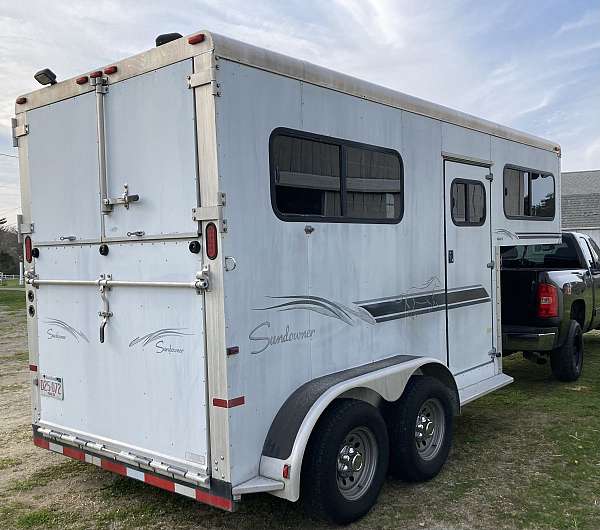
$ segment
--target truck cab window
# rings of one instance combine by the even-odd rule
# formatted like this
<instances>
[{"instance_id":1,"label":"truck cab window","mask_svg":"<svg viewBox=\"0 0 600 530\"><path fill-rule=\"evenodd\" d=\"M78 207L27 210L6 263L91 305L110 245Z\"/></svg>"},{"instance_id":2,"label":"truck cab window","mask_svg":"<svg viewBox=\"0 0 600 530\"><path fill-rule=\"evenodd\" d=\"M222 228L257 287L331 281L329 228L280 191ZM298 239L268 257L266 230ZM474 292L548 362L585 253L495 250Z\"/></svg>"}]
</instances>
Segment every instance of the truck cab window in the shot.
<instances>
[{"instance_id":1,"label":"truck cab window","mask_svg":"<svg viewBox=\"0 0 600 530\"><path fill-rule=\"evenodd\" d=\"M271 185L272 203L275 211L282 220L295 221L365 222L398 223L403 211L403 172L402 161L397 151L295 131L278 129L271 135L270 146Z\"/></svg>"},{"instance_id":2,"label":"truck cab window","mask_svg":"<svg viewBox=\"0 0 600 530\"><path fill-rule=\"evenodd\" d=\"M486 213L486 207L485 188L481 182L473 180L455 179L451 185L451 207L452 219L455 225L462 226L480 226L485 223Z\"/></svg>"},{"instance_id":3,"label":"truck cab window","mask_svg":"<svg viewBox=\"0 0 600 530\"><path fill-rule=\"evenodd\" d=\"M504 170L504 207L505 215L509 218L524 218L553 219L555 215L555 185L553 175L533 170L523 169L506 166Z\"/></svg>"},{"instance_id":4,"label":"truck cab window","mask_svg":"<svg viewBox=\"0 0 600 530\"><path fill-rule=\"evenodd\" d=\"M576 247L576 242L570 237L563 236L562 243L556 244L547 244L520 246L503 247L501 251L502 263L502 267L506 269L515 268L546 268L565 269L580 268L581 266Z\"/></svg>"}]
</instances>

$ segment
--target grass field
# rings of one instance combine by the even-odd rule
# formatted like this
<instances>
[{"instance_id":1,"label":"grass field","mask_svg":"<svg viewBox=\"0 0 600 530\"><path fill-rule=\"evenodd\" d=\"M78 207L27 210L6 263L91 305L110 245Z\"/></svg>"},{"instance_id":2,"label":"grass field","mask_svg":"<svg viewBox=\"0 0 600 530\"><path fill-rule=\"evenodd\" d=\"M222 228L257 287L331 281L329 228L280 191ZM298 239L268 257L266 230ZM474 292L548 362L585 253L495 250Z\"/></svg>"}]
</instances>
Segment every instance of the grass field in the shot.
<instances>
[{"instance_id":1,"label":"grass field","mask_svg":"<svg viewBox=\"0 0 600 530\"><path fill-rule=\"evenodd\" d=\"M515 383L466 407L456 421L454 444L448 463L440 475L429 483L411 484L388 480L374 510L352 528L512 529L516 528L549 529L600 529L600 333L587 334L584 374L578 382L570 384L554 382L547 366L535 365L519 358L505 360L505 371L515 378ZM160 490L36 448L30 442L30 416L23 294L18 292L0 292L0 528L80 529L177 528L320 528L325 525L307 519L298 506L266 495L251 496L244 500L238 512L227 514Z\"/></svg>"},{"instance_id":2,"label":"grass field","mask_svg":"<svg viewBox=\"0 0 600 530\"><path fill-rule=\"evenodd\" d=\"M18 279L11 279L9 280L5 280L4 282L0 282L0 289L5 288L5 287L16 288L20 287L18 281Z\"/></svg>"}]
</instances>

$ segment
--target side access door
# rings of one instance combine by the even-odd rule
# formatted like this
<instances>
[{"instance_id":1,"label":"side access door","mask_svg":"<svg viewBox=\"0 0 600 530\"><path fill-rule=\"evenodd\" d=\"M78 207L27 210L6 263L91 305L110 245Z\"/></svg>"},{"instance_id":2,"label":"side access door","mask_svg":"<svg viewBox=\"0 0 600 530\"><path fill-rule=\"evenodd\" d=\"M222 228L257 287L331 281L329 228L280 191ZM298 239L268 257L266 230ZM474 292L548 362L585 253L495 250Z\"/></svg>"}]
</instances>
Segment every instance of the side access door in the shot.
<instances>
[{"instance_id":1,"label":"side access door","mask_svg":"<svg viewBox=\"0 0 600 530\"><path fill-rule=\"evenodd\" d=\"M491 221L489 167L473 165L446 160L444 164L445 194L446 198L445 217L446 236L447 316L448 364L460 387L472 384L497 374L498 368L494 356L490 354L494 345L494 336L492 294L493 284L493 256L490 231Z\"/></svg>"}]
</instances>

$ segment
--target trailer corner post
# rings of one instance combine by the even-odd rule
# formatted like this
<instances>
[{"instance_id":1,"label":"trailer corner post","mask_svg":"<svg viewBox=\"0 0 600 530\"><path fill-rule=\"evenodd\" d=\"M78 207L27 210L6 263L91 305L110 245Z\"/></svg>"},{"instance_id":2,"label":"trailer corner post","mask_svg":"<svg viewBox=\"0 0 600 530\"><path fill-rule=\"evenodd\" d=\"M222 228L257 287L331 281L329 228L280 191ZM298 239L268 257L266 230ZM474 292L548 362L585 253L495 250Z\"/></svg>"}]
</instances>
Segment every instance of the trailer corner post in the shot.
<instances>
[{"instance_id":1,"label":"trailer corner post","mask_svg":"<svg viewBox=\"0 0 600 530\"><path fill-rule=\"evenodd\" d=\"M205 332L208 385L208 405L210 448L209 452L211 473L212 478L227 482L231 482L230 469L229 408L214 406L213 399L229 399L226 347L225 342L223 257L221 253L212 261L210 268L210 290L205 291ZM218 197L219 189L216 119L216 96L212 82L193 87L196 107L196 115L198 166L198 176L200 196L200 211L206 206L211 206L211 198ZM216 69L214 51L194 56L194 75L208 71L215 75ZM206 220L198 220L202 234ZM203 259L208 260L205 247Z\"/></svg>"}]
</instances>

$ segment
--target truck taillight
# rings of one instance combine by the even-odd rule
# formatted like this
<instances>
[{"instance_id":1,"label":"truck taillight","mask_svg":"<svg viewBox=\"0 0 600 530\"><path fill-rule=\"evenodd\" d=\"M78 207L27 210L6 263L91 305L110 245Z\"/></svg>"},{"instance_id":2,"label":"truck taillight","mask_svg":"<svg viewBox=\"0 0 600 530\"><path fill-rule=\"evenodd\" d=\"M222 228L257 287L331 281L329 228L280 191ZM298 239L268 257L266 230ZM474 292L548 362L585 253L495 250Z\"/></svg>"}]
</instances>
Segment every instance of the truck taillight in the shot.
<instances>
[{"instance_id":1,"label":"truck taillight","mask_svg":"<svg viewBox=\"0 0 600 530\"><path fill-rule=\"evenodd\" d=\"M212 260L216 259L218 252L218 233L216 225L213 223L208 223L205 230L206 240L206 253L208 258Z\"/></svg>"},{"instance_id":2,"label":"truck taillight","mask_svg":"<svg viewBox=\"0 0 600 530\"><path fill-rule=\"evenodd\" d=\"M557 288L549 284L542 283L538 285L537 296L537 316L543 318L554 317L558 317L558 295Z\"/></svg>"},{"instance_id":3,"label":"truck taillight","mask_svg":"<svg viewBox=\"0 0 600 530\"><path fill-rule=\"evenodd\" d=\"M32 263L32 242L30 237L26 235L25 240L25 258L28 263Z\"/></svg>"}]
</instances>

